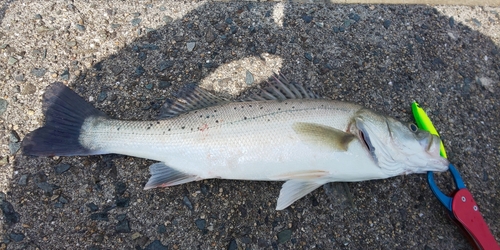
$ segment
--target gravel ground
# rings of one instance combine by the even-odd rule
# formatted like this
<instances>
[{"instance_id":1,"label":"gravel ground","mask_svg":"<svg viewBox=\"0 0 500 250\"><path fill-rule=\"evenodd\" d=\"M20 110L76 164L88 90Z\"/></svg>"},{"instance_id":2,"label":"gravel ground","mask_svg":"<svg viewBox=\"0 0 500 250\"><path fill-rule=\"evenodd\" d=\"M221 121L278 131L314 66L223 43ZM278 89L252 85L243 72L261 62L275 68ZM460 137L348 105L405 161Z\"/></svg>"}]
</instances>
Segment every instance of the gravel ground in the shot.
<instances>
[{"instance_id":1,"label":"gravel ground","mask_svg":"<svg viewBox=\"0 0 500 250\"><path fill-rule=\"evenodd\" d=\"M41 98L45 88L51 82L62 81L110 116L122 119L154 119L162 103L185 84L196 82L223 95L234 97L247 88L256 86L273 72L282 72L289 78L306 84L323 96L358 103L406 121L412 121L410 102L417 100L426 108L445 141L450 159L458 168L496 238L500 240L500 208L499 80L500 8L451 6L351 5L308 4L275 2L263 3L136 1L5 1L0 8L0 153L1 249L249 249L333 248L358 249L471 249L470 245L446 215L445 211L428 189L424 175L411 175L376 181L330 184L313 192L283 211L275 211L276 201L282 183L217 180L208 180L169 188L144 191L142 187L148 180L151 161L118 155L40 158L22 156L17 150L20 140L29 132L42 125ZM450 191L453 187L447 174L438 174L437 180L443 189Z\"/></svg>"}]
</instances>

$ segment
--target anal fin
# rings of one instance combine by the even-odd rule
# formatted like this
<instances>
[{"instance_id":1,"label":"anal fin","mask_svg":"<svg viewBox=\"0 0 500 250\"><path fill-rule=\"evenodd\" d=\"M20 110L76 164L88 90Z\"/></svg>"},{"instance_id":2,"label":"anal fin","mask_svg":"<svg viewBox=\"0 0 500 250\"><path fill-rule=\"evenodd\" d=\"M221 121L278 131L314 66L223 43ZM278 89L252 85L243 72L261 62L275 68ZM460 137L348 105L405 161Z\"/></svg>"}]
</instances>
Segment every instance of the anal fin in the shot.
<instances>
[{"instance_id":1,"label":"anal fin","mask_svg":"<svg viewBox=\"0 0 500 250\"><path fill-rule=\"evenodd\" d=\"M297 179L293 179L285 182L282 187L277 203L276 210L282 210L286 208L292 204L292 203L308 194L316 189L321 186L329 182L325 180L309 180Z\"/></svg>"},{"instance_id":2,"label":"anal fin","mask_svg":"<svg viewBox=\"0 0 500 250\"><path fill-rule=\"evenodd\" d=\"M193 181L199 180L198 176L186 174L176 170L168 166L161 162L159 163L155 163L150 166L150 172L151 176L144 188L145 190L154 188L159 187L165 187L177 185L187 183Z\"/></svg>"}]
</instances>

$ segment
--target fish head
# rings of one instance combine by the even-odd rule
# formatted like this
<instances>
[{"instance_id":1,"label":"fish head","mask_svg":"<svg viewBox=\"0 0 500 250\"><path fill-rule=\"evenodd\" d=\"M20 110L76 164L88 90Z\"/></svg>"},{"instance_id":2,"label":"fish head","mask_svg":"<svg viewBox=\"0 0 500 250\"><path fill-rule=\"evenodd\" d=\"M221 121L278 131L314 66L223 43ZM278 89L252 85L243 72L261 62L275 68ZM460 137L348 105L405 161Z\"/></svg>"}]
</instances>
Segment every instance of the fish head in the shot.
<instances>
[{"instance_id":1,"label":"fish head","mask_svg":"<svg viewBox=\"0 0 500 250\"><path fill-rule=\"evenodd\" d=\"M352 131L356 131L357 136L364 145L380 168L387 174L393 176L402 174L419 173L424 173L428 171L447 171L449 162L446 159L440 156L440 145L441 141L439 137L428 132L420 129L414 124L401 122L393 118L379 114L371 110L365 109L361 109L355 116Z\"/></svg>"}]
</instances>

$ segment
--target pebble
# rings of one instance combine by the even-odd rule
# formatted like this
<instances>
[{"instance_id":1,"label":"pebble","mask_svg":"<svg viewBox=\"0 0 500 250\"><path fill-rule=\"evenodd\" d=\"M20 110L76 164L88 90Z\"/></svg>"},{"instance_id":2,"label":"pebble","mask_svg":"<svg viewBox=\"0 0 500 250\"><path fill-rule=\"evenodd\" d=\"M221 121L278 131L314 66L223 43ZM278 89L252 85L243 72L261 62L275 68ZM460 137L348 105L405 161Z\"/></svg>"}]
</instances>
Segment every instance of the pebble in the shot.
<instances>
[{"instance_id":1,"label":"pebble","mask_svg":"<svg viewBox=\"0 0 500 250\"><path fill-rule=\"evenodd\" d=\"M172 61L163 61L158 64L158 69L159 71L163 71L168 68L171 68L174 64L174 62Z\"/></svg>"},{"instance_id":2,"label":"pebble","mask_svg":"<svg viewBox=\"0 0 500 250\"><path fill-rule=\"evenodd\" d=\"M67 46L71 47L75 47L77 44L77 42L73 40L71 41L66 42Z\"/></svg>"},{"instance_id":3,"label":"pebble","mask_svg":"<svg viewBox=\"0 0 500 250\"><path fill-rule=\"evenodd\" d=\"M34 19L41 20L42 18L43 17L39 14L36 14L34 17Z\"/></svg>"},{"instance_id":4,"label":"pebble","mask_svg":"<svg viewBox=\"0 0 500 250\"><path fill-rule=\"evenodd\" d=\"M249 71L247 69L246 73L245 82L247 85L252 85L254 83L254 79L253 74Z\"/></svg>"},{"instance_id":5,"label":"pebble","mask_svg":"<svg viewBox=\"0 0 500 250\"><path fill-rule=\"evenodd\" d=\"M61 74L60 76L61 80L69 80L69 75L70 77L69 73L69 69L66 68Z\"/></svg>"},{"instance_id":6,"label":"pebble","mask_svg":"<svg viewBox=\"0 0 500 250\"><path fill-rule=\"evenodd\" d=\"M20 233L10 233L9 236L14 242L18 242L22 241L25 237L24 234Z\"/></svg>"},{"instance_id":7,"label":"pebble","mask_svg":"<svg viewBox=\"0 0 500 250\"><path fill-rule=\"evenodd\" d=\"M98 210L98 206L96 204L92 203L85 204L87 205L85 206L89 207L89 209L93 212L97 211Z\"/></svg>"},{"instance_id":8,"label":"pebble","mask_svg":"<svg viewBox=\"0 0 500 250\"><path fill-rule=\"evenodd\" d=\"M131 229L129 225L129 221L126 219L124 219L119 221L115 228L116 233L130 233L131 231Z\"/></svg>"},{"instance_id":9,"label":"pebble","mask_svg":"<svg viewBox=\"0 0 500 250\"><path fill-rule=\"evenodd\" d=\"M289 229L287 229L282 231L277 234L278 239L278 243L284 243L290 240L291 238L292 231Z\"/></svg>"},{"instance_id":10,"label":"pebble","mask_svg":"<svg viewBox=\"0 0 500 250\"><path fill-rule=\"evenodd\" d=\"M208 43L212 43L216 38L216 36L213 31L208 30L205 35L205 39Z\"/></svg>"},{"instance_id":11,"label":"pebble","mask_svg":"<svg viewBox=\"0 0 500 250\"><path fill-rule=\"evenodd\" d=\"M69 201L65 198L63 196L59 196L59 199L58 199L60 203L65 204L67 204Z\"/></svg>"},{"instance_id":12,"label":"pebble","mask_svg":"<svg viewBox=\"0 0 500 250\"><path fill-rule=\"evenodd\" d=\"M238 248L238 247L237 243L235 239L232 239L229 244L227 248L229 250L237 250Z\"/></svg>"},{"instance_id":13,"label":"pebble","mask_svg":"<svg viewBox=\"0 0 500 250\"><path fill-rule=\"evenodd\" d=\"M158 240L154 240L154 241L144 248L144 250L168 250L168 247L164 245Z\"/></svg>"},{"instance_id":14,"label":"pebble","mask_svg":"<svg viewBox=\"0 0 500 250\"><path fill-rule=\"evenodd\" d=\"M24 174L20 176L18 183L18 185L22 186L26 186L27 185L28 175L26 174Z\"/></svg>"},{"instance_id":15,"label":"pebble","mask_svg":"<svg viewBox=\"0 0 500 250\"><path fill-rule=\"evenodd\" d=\"M196 43L197 42L188 42L186 43L187 49L189 52L193 51L194 47L195 49Z\"/></svg>"},{"instance_id":16,"label":"pebble","mask_svg":"<svg viewBox=\"0 0 500 250\"><path fill-rule=\"evenodd\" d=\"M14 78L15 80L19 82L23 82L25 81L24 74L18 74L20 75L16 75Z\"/></svg>"},{"instance_id":17,"label":"pebble","mask_svg":"<svg viewBox=\"0 0 500 250\"><path fill-rule=\"evenodd\" d=\"M358 22L360 20L360 16L358 14L354 13L350 13L349 15L348 13L348 17L356 22Z\"/></svg>"},{"instance_id":18,"label":"pebble","mask_svg":"<svg viewBox=\"0 0 500 250\"><path fill-rule=\"evenodd\" d=\"M169 16L164 16L163 19L163 21L167 24L171 23L173 20L173 18Z\"/></svg>"},{"instance_id":19,"label":"pebble","mask_svg":"<svg viewBox=\"0 0 500 250\"><path fill-rule=\"evenodd\" d=\"M206 228L206 220L204 219L197 219L195 222L195 223L198 228L198 229L202 230Z\"/></svg>"},{"instance_id":20,"label":"pebble","mask_svg":"<svg viewBox=\"0 0 500 250\"><path fill-rule=\"evenodd\" d=\"M139 239L137 238L143 237L141 236L143 235L138 232L134 232L136 233L132 234L131 239L134 240Z\"/></svg>"},{"instance_id":21,"label":"pebble","mask_svg":"<svg viewBox=\"0 0 500 250\"><path fill-rule=\"evenodd\" d=\"M159 82L159 86L157 86L161 89L165 89L171 86L171 83L167 81L161 80Z\"/></svg>"},{"instance_id":22,"label":"pebble","mask_svg":"<svg viewBox=\"0 0 500 250\"><path fill-rule=\"evenodd\" d=\"M130 198L124 197L120 198L117 198L115 203L117 207L128 207L130 203Z\"/></svg>"},{"instance_id":23,"label":"pebble","mask_svg":"<svg viewBox=\"0 0 500 250\"><path fill-rule=\"evenodd\" d=\"M99 102L103 102L108 96L107 91L104 91L100 92L97 98L98 103Z\"/></svg>"},{"instance_id":24,"label":"pebble","mask_svg":"<svg viewBox=\"0 0 500 250\"><path fill-rule=\"evenodd\" d=\"M119 195L120 196L124 194L127 188L126 184L122 182L117 182L119 183L115 183L115 191L116 195Z\"/></svg>"},{"instance_id":25,"label":"pebble","mask_svg":"<svg viewBox=\"0 0 500 250\"><path fill-rule=\"evenodd\" d=\"M101 221L109 221L108 214L107 212L100 212L98 213L94 213L90 215L90 219L92 220Z\"/></svg>"},{"instance_id":26,"label":"pebble","mask_svg":"<svg viewBox=\"0 0 500 250\"><path fill-rule=\"evenodd\" d=\"M14 155L19 150L21 146L21 142L18 134L13 130L10 132L9 139L9 150L11 155Z\"/></svg>"},{"instance_id":27,"label":"pebble","mask_svg":"<svg viewBox=\"0 0 500 250\"><path fill-rule=\"evenodd\" d=\"M112 67L111 65L111 70L112 72L115 76L119 74L123 71L123 68L119 66L113 65Z\"/></svg>"},{"instance_id":28,"label":"pebble","mask_svg":"<svg viewBox=\"0 0 500 250\"><path fill-rule=\"evenodd\" d=\"M385 29L388 29L390 26L392 22L389 20L384 20L383 25Z\"/></svg>"},{"instance_id":29,"label":"pebble","mask_svg":"<svg viewBox=\"0 0 500 250\"><path fill-rule=\"evenodd\" d=\"M313 19L313 17L309 15L303 15L302 18L303 19L305 23L310 23Z\"/></svg>"},{"instance_id":30,"label":"pebble","mask_svg":"<svg viewBox=\"0 0 500 250\"><path fill-rule=\"evenodd\" d=\"M455 21L453 17L450 17L449 20L449 26L452 28L454 28L455 24Z\"/></svg>"},{"instance_id":31,"label":"pebble","mask_svg":"<svg viewBox=\"0 0 500 250\"><path fill-rule=\"evenodd\" d=\"M15 223L19 222L19 219L20 215L14 209L11 203L3 199L2 200L0 204L0 209L1 209L3 213L3 217L6 224L10 226L14 225Z\"/></svg>"},{"instance_id":32,"label":"pebble","mask_svg":"<svg viewBox=\"0 0 500 250\"><path fill-rule=\"evenodd\" d=\"M10 56L8 60L8 65L12 65L16 63L18 60L15 58L11 56Z\"/></svg>"},{"instance_id":33,"label":"pebble","mask_svg":"<svg viewBox=\"0 0 500 250\"><path fill-rule=\"evenodd\" d=\"M153 44L146 44L142 46L143 49L152 50L158 50L159 48L157 45Z\"/></svg>"},{"instance_id":34,"label":"pebble","mask_svg":"<svg viewBox=\"0 0 500 250\"><path fill-rule=\"evenodd\" d=\"M146 52L142 51L140 53L139 51L138 58L138 59L142 61L146 59L147 57L147 56Z\"/></svg>"},{"instance_id":35,"label":"pebble","mask_svg":"<svg viewBox=\"0 0 500 250\"><path fill-rule=\"evenodd\" d=\"M163 225L159 225L158 227L158 231L157 229L158 233L163 234L161 233L166 233L167 229L165 225L161 224Z\"/></svg>"},{"instance_id":36,"label":"pebble","mask_svg":"<svg viewBox=\"0 0 500 250\"><path fill-rule=\"evenodd\" d=\"M0 98L0 116L4 114L6 112L8 105L8 101L4 99Z\"/></svg>"},{"instance_id":37,"label":"pebble","mask_svg":"<svg viewBox=\"0 0 500 250\"><path fill-rule=\"evenodd\" d=\"M60 188L60 187L54 184L52 184L45 182L41 182L36 184L39 188L43 190L47 196L51 196L53 195L53 191Z\"/></svg>"},{"instance_id":38,"label":"pebble","mask_svg":"<svg viewBox=\"0 0 500 250\"><path fill-rule=\"evenodd\" d=\"M31 72L31 74L37 77L43 77L45 75L46 71L46 69L42 68L34 68Z\"/></svg>"},{"instance_id":39,"label":"pebble","mask_svg":"<svg viewBox=\"0 0 500 250\"><path fill-rule=\"evenodd\" d=\"M184 196L183 198L183 202L185 206L189 208L191 210L193 210L193 206L191 202L187 196Z\"/></svg>"},{"instance_id":40,"label":"pebble","mask_svg":"<svg viewBox=\"0 0 500 250\"><path fill-rule=\"evenodd\" d=\"M59 175L65 172L70 169L71 166L68 164L59 164L54 167L55 174Z\"/></svg>"},{"instance_id":41,"label":"pebble","mask_svg":"<svg viewBox=\"0 0 500 250\"><path fill-rule=\"evenodd\" d=\"M306 52L305 51L304 56L307 60L312 61L313 59L312 55L310 54L312 53Z\"/></svg>"},{"instance_id":42,"label":"pebble","mask_svg":"<svg viewBox=\"0 0 500 250\"><path fill-rule=\"evenodd\" d=\"M138 26L141 22L142 20L139 18L135 18L131 20L132 27L133 26Z\"/></svg>"},{"instance_id":43,"label":"pebble","mask_svg":"<svg viewBox=\"0 0 500 250\"><path fill-rule=\"evenodd\" d=\"M136 76L140 76L144 74L145 73L145 69L141 66L139 66L141 65L137 66L135 70L135 74Z\"/></svg>"},{"instance_id":44,"label":"pebble","mask_svg":"<svg viewBox=\"0 0 500 250\"><path fill-rule=\"evenodd\" d=\"M475 18L473 18L472 21L476 26L480 27L481 26L481 22Z\"/></svg>"},{"instance_id":45,"label":"pebble","mask_svg":"<svg viewBox=\"0 0 500 250\"><path fill-rule=\"evenodd\" d=\"M78 24L76 24L76 28L80 31L85 31L86 30L85 26Z\"/></svg>"},{"instance_id":46,"label":"pebble","mask_svg":"<svg viewBox=\"0 0 500 250\"><path fill-rule=\"evenodd\" d=\"M151 90L153 87L154 86L153 83L149 83L145 85L145 87L147 90Z\"/></svg>"}]
</instances>

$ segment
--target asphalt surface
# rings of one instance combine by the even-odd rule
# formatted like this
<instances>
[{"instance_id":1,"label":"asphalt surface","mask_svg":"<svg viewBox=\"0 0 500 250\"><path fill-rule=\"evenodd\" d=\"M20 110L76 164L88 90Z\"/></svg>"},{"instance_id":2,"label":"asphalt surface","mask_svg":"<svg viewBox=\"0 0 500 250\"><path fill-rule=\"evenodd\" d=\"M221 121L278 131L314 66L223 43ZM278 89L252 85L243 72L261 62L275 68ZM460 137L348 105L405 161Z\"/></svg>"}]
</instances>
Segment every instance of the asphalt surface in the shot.
<instances>
[{"instance_id":1,"label":"asphalt surface","mask_svg":"<svg viewBox=\"0 0 500 250\"><path fill-rule=\"evenodd\" d=\"M142 187L148 181L151 161L118 155L41 158L23 156L16 150L25 134L43 125L41 99L45 86L55 81L62 81L107 114L115 118L144 120L156 118L161 104L188 83L197 83L222 95L235 97L244 90L256 86L273 72L281 72L294 81L304 83L320 95L361 104L405 121L412 121L410 104L415 99L427 110L445 142L450 160L457 166L496 239L500 241L499 77L500 9L489 7L307 4L274 2L264 3L181 2L67 1L5 1L0 8L0 141L0 194L2 211L0 249L193 249L472 249L427 186L425 175L407 175L384 180L326 185L282 211L275 211L276 201L282 183L220 180L207 180L169 188L143 191ZM441 189L451 191L453 186L448 174L436 174Z\"/></svg>"}]
</instances>

